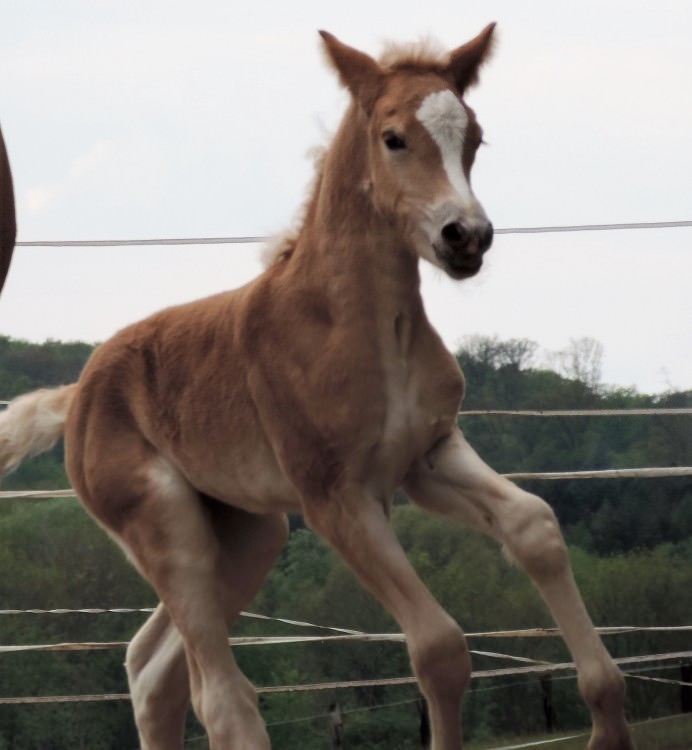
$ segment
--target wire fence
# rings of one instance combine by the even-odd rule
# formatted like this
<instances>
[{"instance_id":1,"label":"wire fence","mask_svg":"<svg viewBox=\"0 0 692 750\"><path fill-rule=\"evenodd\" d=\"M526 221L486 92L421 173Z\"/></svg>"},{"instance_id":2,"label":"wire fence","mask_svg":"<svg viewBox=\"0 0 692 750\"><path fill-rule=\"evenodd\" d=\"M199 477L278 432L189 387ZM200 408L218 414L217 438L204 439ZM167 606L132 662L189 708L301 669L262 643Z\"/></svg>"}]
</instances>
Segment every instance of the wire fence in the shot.
<instances>
[{"instance_id":1,"label":"wire fence","mask_svg":"<svg viewBox=\"0 0 692 750\"><path fill-rule=\"evenodd\" d=\"M680 466L676 467L649 467L550 472L518 472L502 474L512 481L544 480L617 479L683 477L692 476L692 466ZM692 416L692 408L673 408L593 409L559 410L466 410L459 412L459 417L497 416L559 418L589 417L664 416ZM77 497L73 489L66 488L55 490L14 490L0 491L0 500L21 498L26 499L43 499ZM0 401L0 406L7 406L10 401Z\"/></svg>"},{"instance_id":2,"label":"wire fence","mask_svg":"<svg viewBox=\"0 0 692 750\"><path fill-rule=\"evenodd\" d=\"M581 471L553 472L527 472L505 473L500 475L513 481L550 480L614 479L648 478L649 479L683 477L692 476L692 466L688 467L658 467ZM0 491L0 500L19 499L42 499L73 498L78 497L72 488L56 490L12 490Z\"/></svg>"},{"instance_id":3,"label":"wire fence","mask_svg":"<svg viewBox=\"0 0 692 750\"><path fill-rule=\"evenodd\" d=\"M15 244L19 247L100 247L145 246L197 245L232 244L259 244L269 241L272 237L259 235L241 236L164 238L136 239L87 240L46 240L20 241ZM646 222L614 223L524 227L495 228L494 233L499 235L508 234L529 234L635 230L682 228L692 227L692 220L682 220L680 221Z\"/></svg>"},{"instance_id":4,"label":"wire fence","mask_svg":"<svg viewBox=\"0 0 692 750\"><path fill-rule=\"evenodd\" d=\"M248 612L241 612L241 617L264 620L304 628L323 630L330 634L309 635L232 637L228 639L230 647L242 647L316 643L329 644L356 642L384 642L404 644L406 639L403 633L369 633L310 622L274 617ZM555 663L502 652L471 649L472 655L514 663L512 666L473 671L472 680L506 677L552 675L566 672L575 673L574 662ZM671 664L678 665L692 662L692 651L685 650L672 652L629 656L614 659L628 679L642 680L680 687L692 688L692 681L639 674L649 668L659 669ZM262 686L257 689L259 694L298 693L376 687L394 687L417 684L412 674L399 677L300 684ZM0 654L31 652L62 652L124 650L128 645L128 641L90 642L0 645ZM35 696L0 696L0 705L56 704L109 702L129 700L129 693L105 694ZM0 616L89 614L94 615L117 614L152 614L154 607L137 608L29 609L0 609ZM466 635L469 640L488 639L508 639L556 637L561 635L557 628L530 628L523 629L471 632ZM635 633L688 633L692 631L692 625L672 626L618 626L596 628L603 637Z\"/></svg>"},{"instance_id":5,"label":"wire fence","mask_svg":"<svg viewBox=\"0 0 692 750\"><path fill-rule=\"evenodd\" d=\"M229 645L233 647L316 643L377 642L404 643L406 639L404 633L368 633L324 626L313 623L303 623L246 612L240 612L241 617L265 620L307 628L329 630L338 635L280 636L246 636L229 638ZM111 641L107 642L87 642L36 644L0 645L0 653L85 651L122 649L127 647L128 641ZM534 628L466 633L468 639L494 638L531 638L560 637L562 633L556 628ZM126 614L153 613L154 608L112 609L0 610L0 615L51 614L100 614L109 613ZM595 628L600 635L617 635L637 633L683 633L692 631L692 625L678 626L624 626ZM470 651L476 655L511 660L528 661L532 660L503 653L483 651Z\"/></svg>"},{"instance_id":6,"label":"wire fence","mask_svg":"<svg viewBox=\"0 0 692 750\"><path fill-rule=\"evenodd\" d=\"M327 631L330 635L288 636L249 636L228 638L229 646L238 647L317 643L376 642L405 643L406 639L403 633L370 633L309 622L268 616L244 611L240 613L241 617L269 621L298 627ZM472 680L522 675L542 675L575 670L574 662L555 663L511 654L485 650L471 649L473 655L510 662L519 662L523 665L476 671L472 673ZM259 694L290 693L371 687L390 687L416 684L416 678L410 675L400 677L362 680L334 681L318 683L258 687ZM689 681L637 675L638 665L649 664L681 663L692 660L692 651L673 652L622 657L615 660L624 670L627 677L683 687L692 687ZM95 642L0 645L0 653L100 651L128 648L128 641ZM35 696L0 697L0 705L15 705L35 703L65 703L128 700L129 693L99 695ZM109 614L152 614L155 608L29 609L12 609L0 610L0 616L24 615ZM556 637L561 635L557 628L532 628L508 630L471 632L465 636L472 641L478 639ZM692 625L678 626L621 626L596 628L599 634L606 636L636 633L684 633L692 631Z\"/></svg>"}]
</instances>

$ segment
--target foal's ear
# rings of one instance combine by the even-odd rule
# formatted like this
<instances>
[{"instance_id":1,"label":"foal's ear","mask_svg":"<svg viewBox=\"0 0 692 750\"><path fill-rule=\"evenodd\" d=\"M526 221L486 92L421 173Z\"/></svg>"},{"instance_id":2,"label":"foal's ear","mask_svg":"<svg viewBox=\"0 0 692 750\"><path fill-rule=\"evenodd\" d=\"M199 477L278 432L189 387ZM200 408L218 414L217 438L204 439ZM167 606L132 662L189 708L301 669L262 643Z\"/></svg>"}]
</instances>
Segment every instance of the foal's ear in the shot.
<instances>
[{"instance_id":1,"label":"foal's ear","mask_svg":"<svg viewBox=\"0 0 692 750\"><path fill-rule=\"evenodd\" d=\"M361 105L367 114L371 114L376 100L380 92L384 76L380 67L376 61L366 54L344 44L331 34L325 31L319 31L324 43L329 60L338 73L341 83L348 88L352 95Z\"/></svg>"},{"instance_id":2,"label":"foal's ear","mask_svg":"<svg viewBox=\"0 0 692 750\"><path fill-rule=\"evenodd\" d=\"M479 70L482 64L490 57L493 48L495 23L491 23L475 38L450 53L447 69L454 81L458 91L461 95L469 87L477 83Z\"/></svg>"}]
</instances>

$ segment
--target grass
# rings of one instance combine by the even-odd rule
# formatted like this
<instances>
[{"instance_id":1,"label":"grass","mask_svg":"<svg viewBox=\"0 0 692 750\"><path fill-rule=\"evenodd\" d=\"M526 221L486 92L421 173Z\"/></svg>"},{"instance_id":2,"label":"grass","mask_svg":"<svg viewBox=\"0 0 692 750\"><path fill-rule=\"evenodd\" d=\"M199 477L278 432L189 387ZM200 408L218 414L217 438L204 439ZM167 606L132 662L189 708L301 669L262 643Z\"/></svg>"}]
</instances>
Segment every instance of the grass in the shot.
<instances>
[{"instance_id":1,"label":"grass","mask_svg":"<svg viewBox=\"0 0 692 750\"><path fill-rule=\"evenodd\" d=\"M633 726L633 735L639 750L692 750L692 714L683 714L674 716L640 722ZM470 743L464 748L468 750L507 750L512 747L542 750L584 750L589 735L588 730L550 735L545 735L507 739L481 743ZM529 743L541 743L533 745Z\"/></svg>"}]
</instances>

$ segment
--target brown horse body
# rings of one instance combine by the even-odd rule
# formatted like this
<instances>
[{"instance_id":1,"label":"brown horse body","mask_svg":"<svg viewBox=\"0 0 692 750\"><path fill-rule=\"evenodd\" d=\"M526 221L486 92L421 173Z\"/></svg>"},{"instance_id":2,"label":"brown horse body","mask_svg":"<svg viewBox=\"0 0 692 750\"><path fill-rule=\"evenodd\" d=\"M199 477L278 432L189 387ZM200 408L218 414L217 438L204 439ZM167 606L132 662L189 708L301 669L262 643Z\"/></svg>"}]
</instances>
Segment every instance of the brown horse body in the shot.
<instances>
[{"instance_id":1,"label":"brown horse body","mask_svg":"<svg viewBox=\"0 0 692 750\"><path fill-rule=\"evenodd\" d=\"M120 332L95 352L77 384L21 397L0 418L0 469L45 446L65 431L69 477L82 502L123 547L160 596L161 605L130 644L127 661L133 704L143 749L166 750L182 747L185 713L190 699L214 750L256 750L270 747L253 689L237 667L227 643L227 629L258 590L287 536L285 512L302 511L308 524L341 554L362 582L394 616L406 635L412 666L429 703L434 750L460 750L459 702L470 677L470 660L463 633L423 586L400 547L387 520L393 493L400 486L422 507L460 520L496 538L535 581L560 626L578 667L580 688L594 716L591 750L632 750L623 712L624 682L594 630L575 585L555 516L545 503L498 476L476 456L455 424L464 385L458 366L426 319L419 288L418 258L427 258L458 279L475 274L492 239L492 228L470 188L469 176L481 131L462 97L488 52L493 29L440 60L408 53L381 64L323 33L327 51L354 100L322 164L301 230L261 277L241 289L167 310Z\"/></svg>"},{"instance_id":2,"label":"brown horse body","mask_svg":"<svg viewBox=\"0 0 692 750\"><path fill-rule=\"evenodd\" d=\"M16 236L16 223L13 186L11 173L3 136L0 130L0 293L3 288L9 268L14 248Z\"/></svg>"}]
</instances>

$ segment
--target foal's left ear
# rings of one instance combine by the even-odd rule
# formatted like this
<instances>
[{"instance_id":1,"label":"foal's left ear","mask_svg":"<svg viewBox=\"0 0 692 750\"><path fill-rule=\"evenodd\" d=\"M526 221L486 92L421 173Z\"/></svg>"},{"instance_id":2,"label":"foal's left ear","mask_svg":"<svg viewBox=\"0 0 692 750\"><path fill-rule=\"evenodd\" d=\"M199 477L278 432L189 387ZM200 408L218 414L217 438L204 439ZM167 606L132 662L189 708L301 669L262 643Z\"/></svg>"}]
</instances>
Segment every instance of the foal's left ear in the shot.
<instances>
[{"instance_id":1,"label":"foal's left ear","mask_svg":"<svg viewBox=\"0 0 692 750\"><path fill-rule=\"evenodd\" d=\"M329 60L337 71L343 85L347 87L353 96L360 104L368 115L370 115L380 91L384 76L383 72L377 62L366 54L344 44L331 34L325 31L320 31Z\"/></svg>"},{"instance_id":2,"label":"foal's left ear","mask_svg":"<svg viewBox=\"0 0 692 750\"><path fill-rule=\"evenodd\" d=\"M469 87L477 83L479 70L482 64L490 57L493 48L495 23L491 23L475 38L450 53L447 69L454 81L458 91L461 95Z\"/></svg>"}]
</instances>

